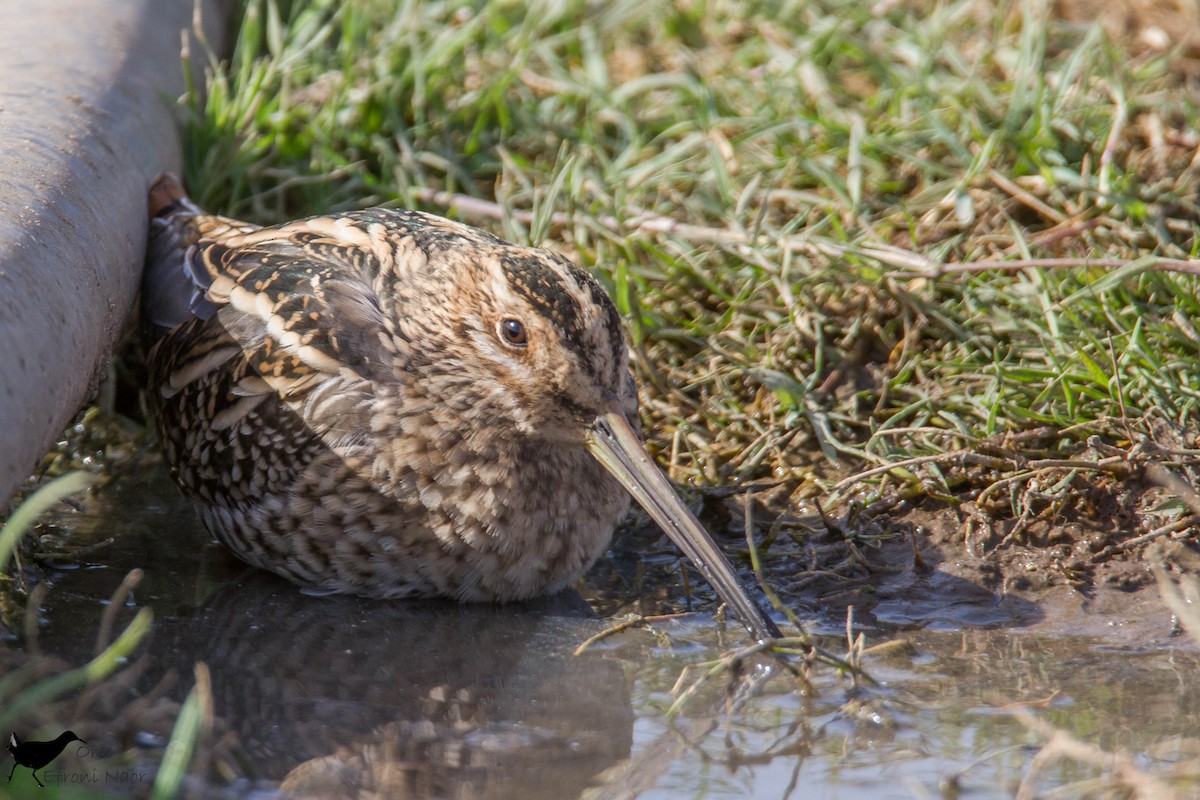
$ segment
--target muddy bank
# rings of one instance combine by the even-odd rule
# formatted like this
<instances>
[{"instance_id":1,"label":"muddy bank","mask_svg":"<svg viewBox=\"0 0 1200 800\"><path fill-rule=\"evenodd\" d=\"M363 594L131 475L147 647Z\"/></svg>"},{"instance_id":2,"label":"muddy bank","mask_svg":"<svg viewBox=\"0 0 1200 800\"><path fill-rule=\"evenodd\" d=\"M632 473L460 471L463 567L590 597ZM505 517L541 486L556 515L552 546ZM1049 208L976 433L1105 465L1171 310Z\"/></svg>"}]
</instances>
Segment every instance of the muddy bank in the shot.
<instances>
[{"instance_id":1,"label":"muddy bank","mask_svg":"<svg viewBox=\"0 0 1200 800\"><path fill-rule=\"evenodd\" d=\"M1156 486L1100 480L1079 493L1078 503L1057 513L1023 518L992 509L985 511L970 501L953 505L928 499L843 509L821 515L810 502L796 502L782 486L753 493L751 523L766 582L813 632L844 637L848 612L852 608L855 627L875 640L919 630L1007 629L1029 635L1099 636L1122 648L1191 647L1161 597L1150 566L1161 559L1176 572L1196 572L1195 526L1183 524L1189 517L1172 510L1169 494ZM697 580L680 581L678 555L646 519L635 519L618 533L613 550L598 566L592 585L613 587L612 593L597 591L588 597L607 616L635 612L652 615L688 609L711 607L712 593ZM745 497L725 489L711 490L694 504L709 527L740 562L746 584L753 584L745 538Z\"/></svg>"},{"instance_id":2,"label":"muddy bank","mask_svg":"<svg viewBox=\"0 0 1200 800\"><path fill-rule=\"evenodd\" d=\"M1179 630L1156 585L1150 564L1162 562L1176 572L1195 572L1199 558L1195 549L1196 527L1165 489L1144 483L1097 478L1080 485L1067 503L1022 514L968 500L953 505L927 498L914 502L881 503L873 509L852 509L839 516L807 516L798 518L806 535L804 539L780 541L779 528L792 516L776 509L773 542L769 528L756 532L764 546L767 578L787 600L831 631L844 630L847 608L854 606L856 624L881 633L907 629L1013 628L1032 634L1108 637L1120 648L1181 645ZM730 519L742 513L740 501Z\"/></svg>"}]
</instances>

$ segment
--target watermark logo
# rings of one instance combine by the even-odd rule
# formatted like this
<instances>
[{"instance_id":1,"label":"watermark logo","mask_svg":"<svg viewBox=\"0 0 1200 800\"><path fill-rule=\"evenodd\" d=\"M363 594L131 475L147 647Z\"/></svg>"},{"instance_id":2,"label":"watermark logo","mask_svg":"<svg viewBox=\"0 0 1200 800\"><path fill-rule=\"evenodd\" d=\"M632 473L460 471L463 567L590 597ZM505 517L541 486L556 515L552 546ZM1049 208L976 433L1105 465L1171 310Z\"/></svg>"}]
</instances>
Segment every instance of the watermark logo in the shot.
<instances>
[{"instance_id":1,"label":"watermark logo","mask_svg":"<svg viewBox=\"0 0 1200 800\"><path fill-rule=\"evenodd\" d=\"M15 761L8 779L10 783L17 766L30 768L35 781L44 789L47 783L59 785L118 784L132 785L149 781L149 773L134 770L105 768L102 773L100 768L65 770L61 767L49 767L72 742L78 742L72 753L75 758L82 759L93 757L106 760L116 754L105 746L93 749L83 740L71 731L66 731L52 741L40 742L34 741L22 742L15 733L11 735L8 749ZM38 769L42 770L42 779L37 774Z\"/></svg>"},{"instance_id":2,"label":"watermark logo","mask_svg":"<svg viewBox=\"0 0 1200 800\"><path fill-rule=\"evenodd\" d=\"M45 767L57 758L71 741L84 741L73 732L68 730L51 741L32 741L22 742L15 733L11 733L7 749L15 760L8 779L11 783L17 765L29 768L36 782L43 788L46 787L37 776L36 771Z\"/></svg>"}]
</instances>

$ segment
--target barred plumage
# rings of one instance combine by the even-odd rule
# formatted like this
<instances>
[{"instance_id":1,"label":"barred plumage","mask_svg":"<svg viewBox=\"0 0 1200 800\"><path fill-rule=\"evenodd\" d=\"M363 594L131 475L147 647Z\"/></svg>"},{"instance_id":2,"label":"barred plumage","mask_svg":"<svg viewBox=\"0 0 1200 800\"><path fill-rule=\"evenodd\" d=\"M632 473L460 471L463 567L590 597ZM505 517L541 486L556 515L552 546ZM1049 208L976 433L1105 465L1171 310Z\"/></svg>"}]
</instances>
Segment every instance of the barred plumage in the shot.
<instances>
[{"instance_id":1,"label":"barred plumage","mask_svg":"<svg viewBox=\"0 0 1200 800\"><path fill-rule=\"evenodd\" d=\"M774 627L743 592L727 562L649 462L636 438L637 397L616 310L595 279L554 253L511 245L485 232L423 213L372 208L262 228L207 214L190 203L173 177L163 176L151 190L152 225L143 301L150 337L151 401L172 473L210 530L244 560L314 589L379 597L449 596L464 600L513 600L555 591L580 576L598 557L630 502L623 483L682 546L757 634L774 635Z\"/></svg>"}]
</instances>

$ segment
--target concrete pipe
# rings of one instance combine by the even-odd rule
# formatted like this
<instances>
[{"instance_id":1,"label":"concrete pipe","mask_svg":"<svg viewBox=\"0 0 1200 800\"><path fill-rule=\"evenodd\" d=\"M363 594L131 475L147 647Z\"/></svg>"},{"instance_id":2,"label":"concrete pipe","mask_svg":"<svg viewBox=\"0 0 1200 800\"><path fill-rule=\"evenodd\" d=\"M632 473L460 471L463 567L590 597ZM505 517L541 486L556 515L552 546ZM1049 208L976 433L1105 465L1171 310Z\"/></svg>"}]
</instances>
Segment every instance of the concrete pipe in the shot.
<instances>
[{"instance_id":1,"label":"concrete pipe","mask_svg":"<svg viewBox=\"0 0 1200 800\"><path fill-rule=\"evenodd\" d=\"M138 285L146 236L146 188L156 172L180 168L180 144L174 106L184 87L180 37L193 35L193 0L40 0L0 4L0 514L36 463L95 390L133 304ZM199 10L209 42L219 45L226 26L229 2L206 0Z\"/></svg>"}]
</instances>

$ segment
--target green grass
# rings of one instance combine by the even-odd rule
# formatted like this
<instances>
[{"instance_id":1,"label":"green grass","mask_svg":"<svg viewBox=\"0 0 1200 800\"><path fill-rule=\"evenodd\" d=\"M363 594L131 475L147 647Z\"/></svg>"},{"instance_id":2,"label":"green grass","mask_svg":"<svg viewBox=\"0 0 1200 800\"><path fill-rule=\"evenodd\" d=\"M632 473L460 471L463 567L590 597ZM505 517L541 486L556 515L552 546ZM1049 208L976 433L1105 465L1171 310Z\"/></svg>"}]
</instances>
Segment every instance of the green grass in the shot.
<instances>
[{"instance_id":1,"label":"green grass","mask_svg":"<svg viewBox=\"0 0 1200 800\"><path fill-rule=\"evenodd\" d=\"M1041 426L1072 431L1043 447L1046 455L1077 455L1091 435L1122 446L1163 426L1179 448L1195 440L1200 389L1197 276L1163 268L1192 268L1199 243L1195 152L1200 100L1177 67L1179 51L1147 52L1108 39L1100 27L1054 20L1038 3L693 2L512 2L251 1L231 59L211 66L207 102L189 98L186 179L200 203L260 223L378 203L418 207L490 228L511 239L560 249L602 277L629 324L652 442L679 478L717 484L764 477L810 479L819 493L850 471L974 446L980 440ZM963 262L1032 259L1045 267L963 272ZM953 488L945 473L921 465L915 478L931 494ZM1065 267L1049 258L1108 259L1102 267Z\"/></svg>"}]
</instances>

